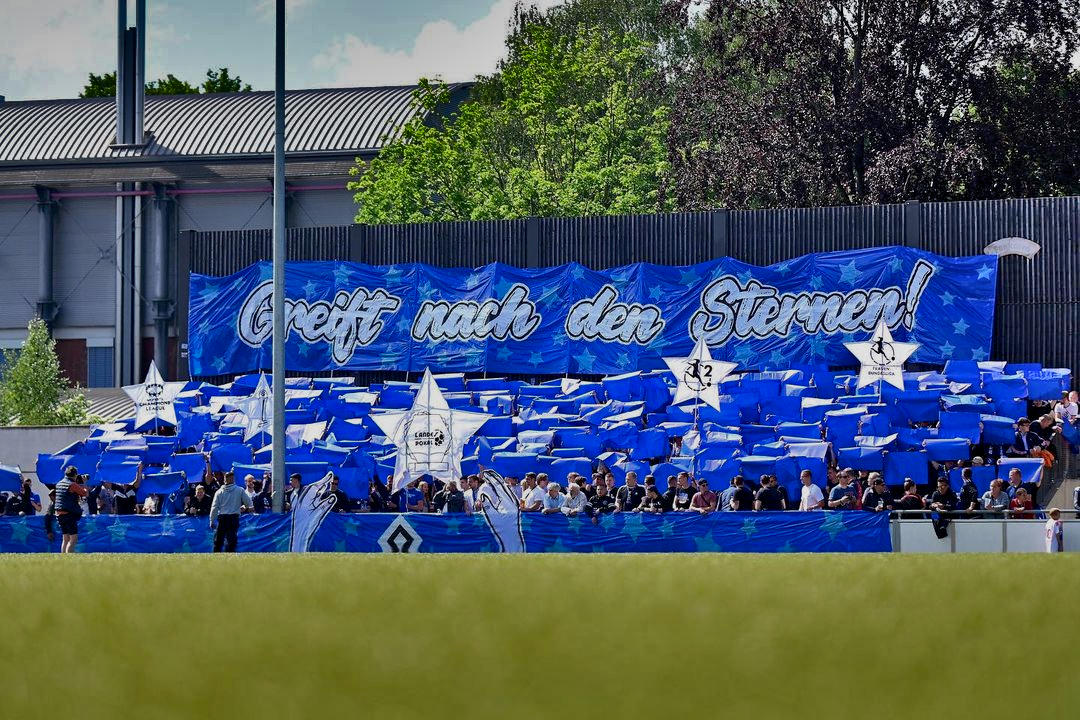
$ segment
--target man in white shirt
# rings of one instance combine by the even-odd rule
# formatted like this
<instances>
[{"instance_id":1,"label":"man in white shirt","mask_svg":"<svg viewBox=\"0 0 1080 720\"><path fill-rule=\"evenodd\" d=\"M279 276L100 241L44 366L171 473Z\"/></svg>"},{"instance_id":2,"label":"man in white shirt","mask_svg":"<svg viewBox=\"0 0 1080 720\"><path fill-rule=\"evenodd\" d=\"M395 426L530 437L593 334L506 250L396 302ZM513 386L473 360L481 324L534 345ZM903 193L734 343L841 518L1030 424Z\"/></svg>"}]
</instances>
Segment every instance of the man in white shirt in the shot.
<instances>
[{"instance_id":1,"label":"man in white shirt","mask_svg":"<svg viewBox=\"0 0 1080 720\"><path fill-rule=\"evenodd\" d=\"M525 486L522 497L522 510L526 512L539 512L543 507L543 501L546 494L536 483L535 478L531 478L527 475L525 481Z\"/></svg>"},{"instance_id":2,"label":"man in white shirt","mask_svg":"<svg viewBox=\"0 0 1080 720\"><path fill-rule=\"evenodd\" d=\"M1048 513L1049 518L1045 525L1046 531L1045 544L1047 553L1063 552L1063 528L1060 518L1060 510L1056 508L1052 508Z\"/></svg>"},{"instance_id":3,"label":"man in white shirt","mask_svg":"<svg viewBox=\"0 0 1080 720\"><path fill-rule=\"evenodd\" d=\"M481 510L481 497L479 491L480 485L479 476L475 475L471 475L467 477L466 489L464 489L465 505L465 512L470 514Z\"/></svg>"},{"instance_id":4,"label":"man in white shirt","mask_svg":"<svg viewBox=\"0 0 1080 720\"><path fill-rule=\"evenodd\" d=\"M812 473L808 470L803 470L800 475L800 480L802 484L800 505L799 511L810 511L821 510L825 502L823 493L819 487L813 483Z\"/></svg>"},{"instance_id":5,"label":"man in white shirt","mask_svg":"<svg viewBox=\"0 0 1080 720\"><path fill-rule=\"evenodd\" d=\"M564 499L564 504L561 511L568 516L576 515L584 511L587 504L587 499L584 493L580 491L580 486L575 483L569 484L569 493Z\"/></svg>"},{"instance_id":6,"label":"man in white shirt","mask_svg":"<svg viewBox=\"0 0 1080 720\"><path fill-rule=\"evenodd\" d=\"M547 494L543 500L543 505L542 514L557 514L561 513L565 502L563 495L559 492L559 484L550 481L547 485Z\"/></svg>"},{"instance_id":7,"label":"man in white shirt","mask_svg":"<svg viewBox=\"0 0 1080 720\"><path fill-rule=\"evenodd\" d=\"M1069 423L1074 422L1078 414L1078 407L1072 393L1063 393L1061 399L1053 406L1053 414L1058 423Z\"/></svg>"}]
</instances>

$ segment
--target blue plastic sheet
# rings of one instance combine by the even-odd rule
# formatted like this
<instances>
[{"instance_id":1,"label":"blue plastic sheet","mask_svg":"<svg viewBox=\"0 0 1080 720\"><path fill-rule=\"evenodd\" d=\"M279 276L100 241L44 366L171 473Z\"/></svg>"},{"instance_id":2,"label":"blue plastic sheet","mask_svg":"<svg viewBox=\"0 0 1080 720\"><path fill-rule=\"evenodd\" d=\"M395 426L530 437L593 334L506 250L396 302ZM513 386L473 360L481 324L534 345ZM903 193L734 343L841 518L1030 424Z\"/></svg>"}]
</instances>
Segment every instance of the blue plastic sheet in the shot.
<instances>
[{"instance_id":1,"label":"blue plastic sheet","mask_svg":"<svg viewBox=\"0 0 1080 720\"><path fill-rule=\"evenodd\" d=\"M971 444L977 444L981 436L980 417L970 413L953 413L941 412L937 433L939 438L960 438L968 440Z\"/></svg>"},{"instance_id":2,"label":"blue plastic sheet","mask_svg":"<svg viewBox=\"0 0 1080 720\"><path fill-rule=\"evenodd\" d=\"M22 475L18 468L0 465L0 492L6 491L9 492L19 492L22 487Z\"/></svg>"},{"instance_id":3,"label":"blue plastic sheet","mask_svg":"<svg viewBox=\"0 0 1080 720\"><path fill-rule=\"evenodd\" d=\"M215 472L224 472L232 469L233 465L239 463L243 464L252 462L253 456L251 448L247 445L237 443L233 444L218 445L211 452L211 469Z\"/></svg>"},{"instance_id":4,"label":"blue plastic sheet","mask_svg":"<svg viewBox=\"0 0 1080 720\"><path fill-rule=\"evenodd\" d=\"M936 461L957 461L970 459L970 446L967 440L947 438L948 439L937 438L924 440L924 446L930 459Z\"/></svg>"},{"instance_id":5,"label":"blue plastic sheet","mask_svg":"<svg viewBox=\"0 0 1080 720\"><path fill-rule=\"evenodd\" d=\"M880 471L884 469L884 453L881 448L873 447L853 447L849 448L839 448L838 453L838 460L840 467L850 467L857 470Z\"/></svg>"},{"instance_id":6,"label":"blue plastic sheet","mask_svg":"<svg viewBox=\"0 0 1080 720\"><path fill-rule=\"evenodd\" d=\"M917 451L913 452L892 452L886 453L883 473L886 484L897 489L901 488L905 478L910 478L920 485L925 485L929 480L929 457L925 451Z\"/></svg>"},{"instance_id":7,"label":"blue plastic sheet","mask_svg":"<svg viewBox=\"0 0 1080 720\"><path fill-rule=\"evenodd\" d=\"M980 421L982 425L982 442L991 445L1006 445L1010 446L1015 442L1017 429L1014 418L989 415L980 415Z\"/></svg>"},{"instance_id":8,"label":"blue plastic sheet","mask_svg":"<svg viewBox=\"0 0 1080 720\"><path fill-rule=\"evenodd\" d=\"M181 473L177 472L168 472L170 473L144 474L137 491L137 502L143 502L149 495L160 494L167 496L175 493L186 493L188 483Z\"/></svg>"},{"instance_id":9,"label":"blue plastic sheet","mask_svg":"<svg viewBox=\"0 0 1080 720\"><path fill-rule=\"evenodd\" d=\"M1021 472L1022 482L1027 483L1037 483L1041 480L1044 469L1042 460L1038 458L1005 458L1000 461L997 466L997 474L998 478L1007 481L1010 470L1017 467Z\"/></svg>"},{"instance_id":10,"label":"blue plastic sheet","mask_svg":"<svg viewBox=\"0 0 1080 720\"><path fill-rule=\"evenodd\" d=\"M997 477L997 469L993 466L976 466L969 469L972 471L972 480L978 489L980 494L987 492L990 488L991 481ZM958 467L950 469L948 475L952 489L958 493L963 485L963 468Z\"/></svg>"}]
</instances>

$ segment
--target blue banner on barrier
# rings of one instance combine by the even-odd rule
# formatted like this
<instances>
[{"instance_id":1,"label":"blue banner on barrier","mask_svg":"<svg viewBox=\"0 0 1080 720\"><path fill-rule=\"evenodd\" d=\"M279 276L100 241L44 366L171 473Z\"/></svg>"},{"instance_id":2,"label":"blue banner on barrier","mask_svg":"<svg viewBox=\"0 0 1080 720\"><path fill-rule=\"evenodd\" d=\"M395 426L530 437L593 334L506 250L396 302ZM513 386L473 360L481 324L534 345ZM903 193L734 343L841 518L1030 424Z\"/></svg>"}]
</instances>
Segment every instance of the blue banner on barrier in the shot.
<instances>
[{"instance_id":1,"label":"blue banner on barrier","mask_svg":"<svg viewBox=\"0 0 1080 720\"><path fill-rule=\"evenodd\" d=\"M892 550L888 515L858 512L714 513L705 515L678 513L659 515L635 513L604 515L594 524L589 518L522 514L519 527L526 552L887 552ZM329 514L318 524L308 542L311 552L497 552L500 544L483 515L381 514ZM204 517L86 516L80 523L79 551L87 552L187 553L212 551L213 533ZM291 515L243 515L238 545L240 552L285 552L296 545ZM43 516L0 519L0 552L56 552L59 548L59 533L51 543L46 538Z\"/></svg>"},{"instance_id":2,"label":"blue banner on barrier","mask_svg":"<svg viewBox=\"0 0 1080 720\"><path fill-rule=\"evenodd\" d=\"M994 255L951 259L909 248L894 247L804 256L763 268L725 258L683 267L637 264L597 271L575 264L529 270L494 264L471 270L407 264L378 267L346 262L298 262L287 269L287 366L294 371L359 370L421 370L519 372L528 368L547 373L612 373L664 367L661 357L688 354L696 338L705 335L715 357L747 365L765 363L780 368L795 363L850 365L854 361L842 343L866 335L884 318L896 339L922 343L912 361L936 363L959 359L985 360L989 354L994 311L997 267ZM228 277L190 276L189 353L191 375L217 375L270 367L271 264L263 262Z\"/></svg>"}]
</instances>

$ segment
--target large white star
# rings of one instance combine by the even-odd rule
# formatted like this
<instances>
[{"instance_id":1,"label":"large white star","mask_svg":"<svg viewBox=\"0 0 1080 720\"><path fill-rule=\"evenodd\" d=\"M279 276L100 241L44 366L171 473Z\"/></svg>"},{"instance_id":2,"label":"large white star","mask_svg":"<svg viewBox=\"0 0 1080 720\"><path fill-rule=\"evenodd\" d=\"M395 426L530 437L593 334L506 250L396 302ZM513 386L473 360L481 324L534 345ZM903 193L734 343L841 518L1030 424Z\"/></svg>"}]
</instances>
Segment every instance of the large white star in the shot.
<instances>
[{"instance_id":1,"label":"large white star","mask_svg":"<svg viewBox=\"0 0 1080 720\"><path fill-rule=\"evenodd\" d=\"M427 368L412 406L409 410L372 414L371 418L393 443L397 449L397 455L393 490L400 490L413 480L425 474L442 480L459 479L461 475L460 467L465 443L491 417L486 414L450 409L440 389Z\"/></svg>"},{"instance_id":2,"label":"large white star","mask_svg":"<svg viewBox=\"0 0 1080 720\"><path fill-rule=\"evenodd\" d=\"M921 344L894 342L890 332L883 319L869 341L861 342L843 343L861 363L860 373L857 387L860 388L877 380L885 380L902 391L904 387L902 372L903 363L919 348Z\"/></svg>"},{"instance_id":3,"label":"large white star","mask_svg":"<svg viewBox=\"0 0 1080 720\"><path fill-rule=\"evenodd\" d=\"M672 403L676 405L686 400L697 399L720 411L719 389L720 383L738 366L734 363L713 360L704 338L700 338L688 358L663 358L678 383L675 397Z\"/></svg>"},{"instance_id":4,"label":"large white star","mask_svg":"<svg viewBox=\"0 0 1080 720\"><path fill-rule=\"evenodd\" d=\"M144 382L138 385L124 386L123 390L133 401L137 410L135 426L136 431L152 421L175 426L177 422L174 404L175 397L183 389L185 382L164 382L155 364L152 360Z\"/></svg>"},{"instance_id":5,"label":"large white star","mask_svg":"<svg viewBox=\"0 0 1080 720\"><path fill-rule=\"evenodd\" d=\"M246 427L243 440L247 441L261 433L272 434L273 418L273 401L272 392L265 375L261 375L255 391L248 397L230 402L244 415Z\"/></svg>"}]
</instances>

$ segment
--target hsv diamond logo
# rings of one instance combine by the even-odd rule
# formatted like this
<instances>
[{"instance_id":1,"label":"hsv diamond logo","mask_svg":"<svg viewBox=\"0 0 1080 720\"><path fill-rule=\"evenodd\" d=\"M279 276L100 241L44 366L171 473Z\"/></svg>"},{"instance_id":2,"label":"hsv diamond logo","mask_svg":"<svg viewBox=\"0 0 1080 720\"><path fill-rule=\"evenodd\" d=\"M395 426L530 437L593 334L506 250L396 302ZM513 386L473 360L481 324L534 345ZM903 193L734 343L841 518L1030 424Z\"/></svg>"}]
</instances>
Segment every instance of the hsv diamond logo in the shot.
<instances>
[{"instance_id":1,"label":"hsv diamond logo","mask_svg":"<svg viewBox=\"0 0 1080 720\"><path fill-rule=\"evenodd\" d=\"M413 553L418 552L423 539L403 516L397 516L379 538L378 543L383 552L398 553Z\"/></svg>"}]
</instances>

